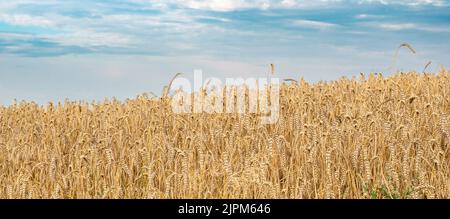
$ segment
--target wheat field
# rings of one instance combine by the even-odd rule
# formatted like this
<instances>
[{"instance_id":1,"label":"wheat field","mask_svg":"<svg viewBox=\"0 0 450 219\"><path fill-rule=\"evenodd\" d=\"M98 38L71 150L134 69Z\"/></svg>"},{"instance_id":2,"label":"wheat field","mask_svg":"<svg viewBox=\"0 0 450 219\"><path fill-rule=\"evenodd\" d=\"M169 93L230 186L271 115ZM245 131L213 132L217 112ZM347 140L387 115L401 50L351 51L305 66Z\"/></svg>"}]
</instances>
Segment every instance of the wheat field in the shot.
<instances>
[{"instance_id":1,"label":"wheat field","mask_svg":"<svg viewBox=\"0 0 450 219\"><path fill-rule=\"evenodd\" d=\"M280 102L280 120L274 125L260 125L257 114L173 114L170 107L170 96L154 97L143 95L126 101L108 100L93 103L68 101L58 104L39 105L31 102L17 102L9 106L0 106L0 198L237 198L321 198L450 198L450 165L449 161L450 123L450 70L441 70L438 74L400 73L387 77L378 74L362 75L351 79L345 78L329 82L307 83L302 79L281 85Z\"/></svg>"}]
</instances>

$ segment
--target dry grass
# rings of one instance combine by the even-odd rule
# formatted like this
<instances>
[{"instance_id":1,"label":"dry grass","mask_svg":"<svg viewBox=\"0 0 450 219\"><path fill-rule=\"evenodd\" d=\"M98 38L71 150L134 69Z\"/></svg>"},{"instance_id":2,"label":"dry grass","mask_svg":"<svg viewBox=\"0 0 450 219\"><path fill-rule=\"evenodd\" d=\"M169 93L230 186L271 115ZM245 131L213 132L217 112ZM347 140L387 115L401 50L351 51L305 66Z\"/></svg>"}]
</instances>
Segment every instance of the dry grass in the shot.
<instances>
[{"instance_id":1,"label":"dry grass","mask_svg":"<svg viewBox=\"0 0 450 219\"><path fill-rule=\"evenodd\" d=\"M281 87L281 119L276 125L259 125L258 115L210 114L174 115L170 108L170 97L150 98L145 95L123 102L113 100L89 104L81 102L67 102L63 104L42 106L23 102L0 108L0 198L450 198L449 165L450 71L445 70L436 75L411 73L403 73L387 78L377 75L324 83L309 84L302 80Z\"/></svg>"}]
</instances>

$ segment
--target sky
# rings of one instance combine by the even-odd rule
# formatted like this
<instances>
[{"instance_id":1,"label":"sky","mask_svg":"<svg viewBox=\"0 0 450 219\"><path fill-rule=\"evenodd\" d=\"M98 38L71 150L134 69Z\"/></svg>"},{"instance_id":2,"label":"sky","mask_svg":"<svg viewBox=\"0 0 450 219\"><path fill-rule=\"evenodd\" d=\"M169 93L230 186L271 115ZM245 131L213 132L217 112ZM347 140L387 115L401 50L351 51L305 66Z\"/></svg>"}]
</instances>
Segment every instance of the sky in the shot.
<instances>
[{"instance_id":1,"label":"sky","mask_svg":"<svg viewBox=\"0 0 450 219\"><path fill-rule=\"evenodd\" d=\"M79 100L91 101L115 98L123 100L148 92L158 94L176 73L181 72L186 77L191 77L195 69L201 69L205 77L265 77L272 62L279 78L302 78L313 83L322 80L328 81L377 71L389 76L395 71L421 71L428 62L432 62L428 70L436 73L443 66L450 67L450 1L438 0L211 0L64 0L0 0L0 104L6 105L23 100L45 104L50 101ZM396 64L392 66L395 49L406 41L418 52L414 54L404 48L399 51Z\"/></svg>"}]
</instances>

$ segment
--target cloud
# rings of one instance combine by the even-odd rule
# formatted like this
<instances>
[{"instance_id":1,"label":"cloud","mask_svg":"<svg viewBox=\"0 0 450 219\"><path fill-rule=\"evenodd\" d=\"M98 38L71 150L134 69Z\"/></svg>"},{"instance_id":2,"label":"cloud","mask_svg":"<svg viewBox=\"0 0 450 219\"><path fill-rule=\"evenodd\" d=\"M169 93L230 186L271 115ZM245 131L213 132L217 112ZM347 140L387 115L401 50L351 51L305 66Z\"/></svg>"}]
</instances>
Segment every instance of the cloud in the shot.
<instances>
[{"instance_id":1,"label":"cloud","mask_svg":"<svg viewBox=\"0 0 450 219\"><path fill-rule=\"evenodd\" d=\"M443 32L450 32L450 26L442 26L425 24L413 23L383 23L373 22L371 23L364 23L363 25L370 27L386 30L391 31L415 30L419 31L432 32L438 33Z\"/></svg>"},{"instance_id":2,"label":"cloud","mask_svg":"<svg viewBox=\"0 0 450 219\"><path fill-rule=\"evenodd\" d=\"M243 9L247 8L256 7L259 5L254 2L245 1L239 0L209 0L199 1L193 0L189 0L187 1L183 1L178 3L184 6L195 9L213 10L216 11L230 11L238 9Z\"/></svg>"},{"instance_id":3,"label":"cloud","mask_svg":"<svg viewBox=\"0 0 450 219\"><path fill-rule=\"evenodd\" d=\"M148 4L162 8L168 8L171 6L182 8L216 11L231 11L251 9L267 10L268 9L290 9L313 8L353 4L372 4L393 5L416 6L428 5L440 7L449 5L443 0L369 0L307 0L309 1L301 0L128 0L131 2Z\"/></svg>"},{"instance_id":4,"label":"cloud","mask_svg":"<svg viewBox=\"0 0 450 219\"><path fill-rule=\"evenodd\" d=\"M440 6L444 6L449 5L443 0L372 0L307 0L309 1L301 0L231 0L165 0L170 4L196 9L219 11L228 11L248 9L260 9L265 10L270 8L281 9L288 9L309 8L356 3L359 4L372 4L376 3L386 5L394 5L417 6L425 5ZM152 3L156 1L148 1Z\"/></svg>"},{"instance_id":5,"label":"cloud","mask_svg":"<svg viewBox=\"0 0 450 219\"><path fill-rule=\"evenodd\" d=\"M186 8L202 10L219 11L231 11L247 9L260 9L265 10L272 6L273 2L277 2L279 1L261 0L131 0L132 2L137 3L149 4L161 8L167 8L173 6L180 8Z\"/></svg>"},{"instance_id":6,"label":"cloud","mask_svg":"<svg viewBox=\"0 0 450 219\"><path fill-rule=\"evenodd\" d=\"M301 0L131 0L132 2L139 3L146 3L152 5L157 5L161 7L166 8L173 6L181 8L187 8L192 9L225 12L240 10L256 9L260 10L277 9L289 9L314 7L337 3L343 0L311 0L307 1Z\"/></svg>"},{"instance_id":7,"label":"cloud","mask_svg":"<svg viewBox=\"0 0 450 219\"><path fill-rule=\"evenodd\" d=\"M15 25L28 26L36 26L49 27L54 25L54 22L44 17L37 16L33 16L26 14L0 14L0 21L3 22Z\"/></svg>"},{"instance_id":8,"label":"cloud","mask_svg":"<svg viewBox=\"0 0 450 219\"><path fill-rule=\"evenodd\" d=\"M338 29L348 33L370 35L375 28L384 31L396 31L407 30L437 32L448 32L447 26L437 26L427 23L427 18L414 17L406 23L367 23L378 18L405 18L406 14L385 15L378 7L364 6L364 13L354 15L361 10L353 9L354 4L411 4L415 2L419 5L439 5L439 1L393 1L383 2L379 1L335 0L204 0L125 0L118 4L111 4L118 0L104 1L85 0L82 5L78 1L68 0L63 3L57 0L18 0L0 3L0 22L11 24L0 26L1 32L29 33L33 40L22 40L17 36L9 36L12 38L17 37L16 45L8 45L8 50L2 50L2 54L11 51L26 51L25 46L31 51L37 51L45 45L49 45L48 51L59 51L51 54L78 53L94 52L92 53L167 54L202 54L209 53L217 55L241 53L243 44L251 44L250 51L256 51L268 42L276 41L278 48L288 45L302 37L305 42L313 37L320 41L335 36L308 34L319 34L318 30L299 37L299 30L304 29L323 30ZM337 14L330 14L330 8L335 7ZM266 50L277 51L274 45ZM362 23L355 23L350 16ZM443 8L435 8L442 14ZM46 27L52 28L37 28L33 26ZM303 9L308 9L308 13L304 13ZM285 52L291 47L286 46ZM250 10L244 12L239 10Z\"/></svg>"},{"instance_id":9,"label":"cloud","mask_svg":"<svg viewBox=\"0 0 450 219\"><path fill-rule=\"evenodd\" d=\"M292 21L292 23L293 26L307 28L324 30L325 29L333 28L338 26L337 24L324 22L320 21L308 20L296 20Z\"/></svg>"},{"instance_id":10,"label":"cloud","mask_svg":"<svg viewBox=\"0 0 450 219\"><path fill-rule=\"evenodd\" d=\"M29 33L31 38L35 37L46 42L51 42L64 48L69 47L86 48L82 51L103 51L111 52L111 48L128 48L132 54L137 49L141 51L147 50L156 51L155 46L164 47L170 34L181 33L187 35L204 28L209 24L204 24L198 19L206 19L213 20L215 16L192 15L183 10L176 10L158 11L153 14L140 11L141 7L132 4L120 7L109 4L99 4L93 7L94 1L82 5L76 4L69 6L62 5L61 7L36 5L29 1L20 1L15 4L0 4L9 10L2 12L4 8L0 8L0 32L20 32ZM8 40L19 44L26 43L17 35L10 35ZM29 26L52 27L35 31ZM17 54L16 50L2 50L3 52L10 51ZM57 5L61 2L52 2ZM21 7L24 3L27 7ZM2 22L8 24L2 26ZM221 20L217 17L216 21Z\"/></svg>"},{"instance_id":11,"label":"cloud","mask_svg":"<svg viewBox=\"0 0 450 219\"><path fill-rule=\"evenodd\" d=\"M134 41L131 36L126 35L122 34L107 32L98 32L94 30L88 30L90 29L82 30L81 29L70 33L63 34L51 35L47 36L47 39L62 45L76 46L89 47L100 47L104 46L111 47L126 47L132 45Z\"/></svg>"},{"instance_id":12,"label":"cloud","mask_svg":"<svg viewBox=\"0 0 450 219\"><path fill-rule=\"evenodd\" d=\"M404 30L413 29L417 29L417 25L412 23L382 23L378 24L378 26L383 29L390 30Z\"/></svg>"},{"instance_id":13,"label":"cloud","mask_svg":"<svg viewBox=\"0 0 450 219\"><path fill-rule=\"evenodd\" d=\"M197 15L196 20L206 20L210 21L225 22L230 22L233 20L226 18L219 17L209 16L198 16Z\"/></svg>"},{"instance_id":14,"label":"cloud","mask_svg":"<svg viewBox=\"0 0 450 219\"><path fill-rule=\"evenodd\" d=\"M418 6L429 5L439 7L448 6L448 2L444 0L361 0L357 2L360 4L374 4L391 5L395 5L414 6Z\"/></svg>"},{"instance_id":15,"label":"cloud","mask_svg":"<svg viewBox=\"0 0 450 219\"><path fill-rule=\"evenodd\" d=\"M0 4L0 11L5 10L9 10L14 9L20 6L25 5L43 5L55 3L58 1L56 0L15 0L13 1L1 1Z\"/></svg>"},{"instance_id":16,"label":"cloud","mask_svg":"<svg viewBox=\"0 0 450 219\"><path fill-rule=\"evenodd\" d=\"M187 31L197 29L205 26L201 24L195 20L205 18L214 19L213 16L190 15L182 11L169 11L163 13L156 16L145 15L139 14L120 14L104 15L95 21L99 23L103 26L108 26L114 28L117 26L133 29L136 31L144 31L148 28L160 28L158 30L162 30L161 28L165 28L173 30L177 32L176 30L182 30ZM215 18L218 20L221 18Z\"/></svg>"},{"instance_id":17,"label":"cloud","mask_svg":"<svg viewBox=\"0 0 450 219\"><path fill-rule=\"evenodd\" d=\"M14 54L27 57L40 57L61 56L59 55L78 53L78 54L90 52L88 49L77 46L63 45L55 41L41 37L29 34L11 33L0 33L0 53L10 54Z\"/></svg>"},{"instance_id":18,"label":"cloud","mask_svg":"<svg viewBox=\"0 0 450 219\"><path fill-rule=\"evenodd\" d=\"M368 14L359 14L355 15L356 20L357 19L362 19L360 20L367 19L377 19L386 17L382 15Z\"/></svg>"}]
</instances>

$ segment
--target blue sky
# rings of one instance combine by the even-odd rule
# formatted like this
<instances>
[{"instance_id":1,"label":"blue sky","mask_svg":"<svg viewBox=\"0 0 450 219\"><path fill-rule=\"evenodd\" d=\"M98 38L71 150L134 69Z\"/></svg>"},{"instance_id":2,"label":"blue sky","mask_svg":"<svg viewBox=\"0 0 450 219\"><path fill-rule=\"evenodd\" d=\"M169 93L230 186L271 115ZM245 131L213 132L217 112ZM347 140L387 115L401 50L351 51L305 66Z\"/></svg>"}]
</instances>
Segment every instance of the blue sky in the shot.
<instances>
[{"instance_id":1,"label":"blue sky","mask_svg":"<svg viewBox=\"0 0 450 219\"><path fill-rule=\"evenodd\" d=\"M158 94L176 72L183 72L188 77L193 74L194 69L202 69L206 76L227 77L261 77L267 74L269 63L275 63L277 75L282 78L296 78L303 77L309 81L332 80L344 76L350 77L361 72L382 72L389 76L395 48L403 42L408 42L418 51L414 55L405 49L400 51L396 69L421 71L428 61L433 61L429 69L436 72L441 65L448 67L450 63L450 2L439 0L309 0L139 0L75 0L16 0L0 2L0 104L10 104L15 99L45 103L49 101L76 100L98 100L115 97L121 99L132 98L139 94L150 91Z\"/></svg>"}]
</instances>

